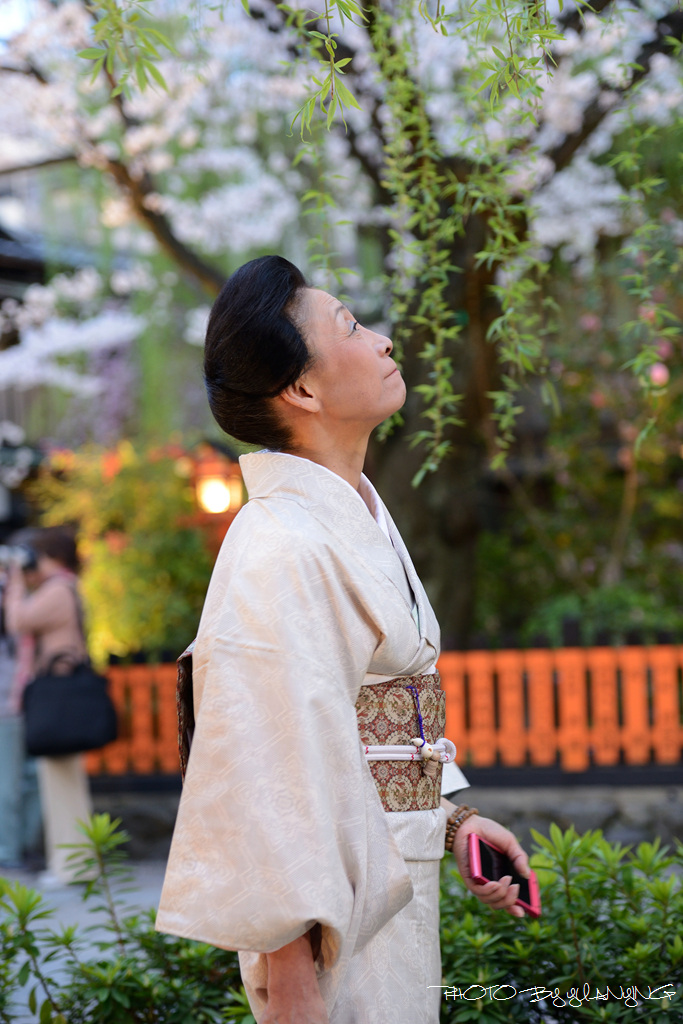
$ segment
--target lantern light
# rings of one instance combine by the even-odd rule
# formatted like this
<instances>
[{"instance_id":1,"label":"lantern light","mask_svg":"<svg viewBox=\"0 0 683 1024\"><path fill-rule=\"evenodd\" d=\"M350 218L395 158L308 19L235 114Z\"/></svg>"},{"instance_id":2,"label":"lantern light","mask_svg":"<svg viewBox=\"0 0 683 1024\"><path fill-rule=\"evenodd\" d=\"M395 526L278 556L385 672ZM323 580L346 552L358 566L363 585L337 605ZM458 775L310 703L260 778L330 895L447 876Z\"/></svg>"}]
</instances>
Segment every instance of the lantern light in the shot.
<instances>
[{"instance_id":1,"label":"lantern light","mask_svg":"<svg viewBox=\"0 0 683 1024\"><path fill-rule=\"evenodd\" d=\"M243 483L236 456L231 458L229 454L211 443L203 443L194 459L194 481L197 504L202 513L217 517L229 513L230 521L241 507L245 498Z\"/></svg>"},{"instance_id":2,"label":"lantern light","mask_svg":"<svg viewBox=\"0 0 683 1024\"><path fill-rule=\"evenodd\" d=\"M232 504L232 498L230 482L221 477L206 477L197 482L197 499L202 510L208 513L218 514L226 512Z\"/></svg>"}]
</instances>

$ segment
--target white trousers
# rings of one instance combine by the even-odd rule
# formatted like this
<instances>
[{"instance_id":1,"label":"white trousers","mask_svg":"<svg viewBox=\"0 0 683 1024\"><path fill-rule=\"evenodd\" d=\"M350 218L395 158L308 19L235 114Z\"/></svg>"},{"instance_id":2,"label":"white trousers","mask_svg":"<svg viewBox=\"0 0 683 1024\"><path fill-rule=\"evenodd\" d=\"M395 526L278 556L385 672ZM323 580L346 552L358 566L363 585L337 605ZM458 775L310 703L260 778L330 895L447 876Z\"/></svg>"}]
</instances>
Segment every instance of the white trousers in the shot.
<instances>
[{"instance_id":1,"label":"white trousers","mask_svg":"<svg viewBox=\"0 0 683 1024\"><path fill-rule=\"evenodd\" d=\"M92 812L88 783L81 754L56 758L39 758L37 762L40 794L43 819L47 869L65 884L74 880L74 869L67 859L73 851L62 848L61 844L66 844L85 842L85 837L77 828L77 821L86 819Z\"/></svg>"}]
</instances>

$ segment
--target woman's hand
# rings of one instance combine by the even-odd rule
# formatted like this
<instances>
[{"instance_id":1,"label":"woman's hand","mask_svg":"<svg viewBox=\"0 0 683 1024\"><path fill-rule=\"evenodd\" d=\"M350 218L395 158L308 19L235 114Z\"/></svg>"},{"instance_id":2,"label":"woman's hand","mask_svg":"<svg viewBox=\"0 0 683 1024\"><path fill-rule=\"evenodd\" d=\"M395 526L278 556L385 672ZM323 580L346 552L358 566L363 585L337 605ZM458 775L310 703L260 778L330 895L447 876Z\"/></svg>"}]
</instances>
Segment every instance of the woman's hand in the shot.
<instances>
[{"instance_id":1,"label":"woman's hand","mask_svg":"<svg viewBox=\"0 0 683 1024\"><path fill-rule=\"evenodd\" d=\"M498 881L491 881L481 885L472 880L469 863L467 835L472 832L491 842L509 857L518 873L525 878L529 877L530 869L527 855L512 833L497 822L474 814L462 824L454 836L453 852L466 887L484 903L496 909L504 909L514 917L523 917L525 913L522 907L514 905L519 893L519 884L511 884L511 875L506 875Z\"/></svg>"},{"instance_id":2,"label":"woman's hand","mask_svg":"<svg viewBox=\"0 0 683 1024\"><path fill-rule=\"evenodd\" d=\"M7 584L16 590L25 591L26 588L24 575L21 566L17 560L11 559L7 569Z\"/></svg>"},{"instance_id":3,"label":"woman's hand","mask_svg":"<svg viewBox=\"0 0 683 1024\"><path fill-rule=\"evenodd\" d=\"M278 950L267 954L268 972L268 1002L260 1024L329 1024L329 1019L320 991L316 975L309 935L304 935Z\"/></svg>"}]
</instances>

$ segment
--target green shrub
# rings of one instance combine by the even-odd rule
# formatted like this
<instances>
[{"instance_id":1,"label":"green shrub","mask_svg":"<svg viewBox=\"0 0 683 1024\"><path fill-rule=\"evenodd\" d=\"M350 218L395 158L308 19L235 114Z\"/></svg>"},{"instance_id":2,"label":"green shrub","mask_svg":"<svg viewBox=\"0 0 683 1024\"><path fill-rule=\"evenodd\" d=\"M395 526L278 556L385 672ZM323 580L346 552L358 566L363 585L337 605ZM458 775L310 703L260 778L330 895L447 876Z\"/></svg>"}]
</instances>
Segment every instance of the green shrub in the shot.
<instances>
[{"instance_id":1,"label":"green shrub","mask_svg":"<svg viewBox=\"0 0 683 1024\"><path fill-rule=\"evenodd\" d=\"M537 844L532 863L540 879L543 908L541 918L520 920L489 909L466 890L452 862L444 861L442 892L442 958L444 991L441 1020L449 1022L563 1024L598 1022L645 1024L679 1024L683 1019L683 902L683 844L678 843L675 855L658 844L641 843L635 851L606 841L598 830L579 836L572 828L564 833L552 824L550 838L533 833Z\"/></svg>"},{"instance_id":2,"label":"green shrub","mask_svg":"<svg viewBox=\"0 0 683 1024\"><path fill-rule=\"evenodd\" d=\"M683 843L673 854L655 844L641 843L635 852L605 840L599 832L564 832L552 825L550 839L534 833L537 844L532 860L541 884L543 912L539 920L520 920L489 909L466 890L450 859L444 859L441 914L443 979L442 1022L553 1024L679 1024L683 1019ZM154 931L154 913L122 916L120 894L131 885L122 848L128 837L108 815L94 815L82 829L86 839L74 853L86 881L82 894L93 912L104 913L105 925L90 939L71 926L56 932L48 928L52 912L38 892L0 879L0 1023L17 1020L12 1003L25 985L39 1024L254 1024L239 978L236 954Z\"/></svg>"},{"instance_id":3,"label":"green shrub","mask_svg":"<svg viewBox=\"0 0 683 1024\"><path fill-rule=\"evenodd\" d=\"M655 643L658 633L665 630L678 638L683 637L683 617L678 607L668 607L660 591L639 589L628 582L612 586L597 588L583 596L573 593L560 596L539 605L530 617L521 632L522 644L531 644L536 635L545 635L553 646L563 646L562 626L566 618L578 620L582 644L594 645L600 633L608 634L612 643L625 643L629 633L635 633L647 643Z\"/></svg>"},{"instance_id":4,"label":"green shrub","mask_svg":"<svg viewBox=\"0 0 683 1024\"><path fill-rule=\"evenodd\" d=\"M107 814L95 815L81 828L86 838L73 854L84 878L83 895L93 913L104 914L105 924L90 938L72 926L56 931L49 928L52 911L38 892L0 878L0 1022L18 1020L16 1005L18 992L27 987L30 1009L41 1024L217 1024L222 1021L254 1024L240 981L236 955L208 945L165 935L154 931L154 912L123 916L120 895L131 886L121 847L129 838Z\"/></svg>"}]
</instances>

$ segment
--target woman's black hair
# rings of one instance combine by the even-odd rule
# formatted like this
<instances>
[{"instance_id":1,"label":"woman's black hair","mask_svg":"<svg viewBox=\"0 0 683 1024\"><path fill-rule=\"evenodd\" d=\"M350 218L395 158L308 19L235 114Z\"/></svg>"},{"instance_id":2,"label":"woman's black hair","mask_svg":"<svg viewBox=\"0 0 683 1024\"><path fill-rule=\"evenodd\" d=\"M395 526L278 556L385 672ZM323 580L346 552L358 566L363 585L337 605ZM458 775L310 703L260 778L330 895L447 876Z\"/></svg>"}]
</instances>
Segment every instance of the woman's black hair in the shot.
<instances>
[{"instance_id":1,"label":"woman's black hair","mask_svg":"<svg viewBox=\"0 0 683 1024\"><path fill-rule=\"evenodd\" d=\"M220 427L232 437L273 450L283 450L291 445L291 433L274 412L272 399L297 380L311 364L312 356L292 316L298 296L308 285L298 268L281 256L269 255L252 260L235 271L224 285L212 309L207 328L204 361L204 376L210 408Z\"/></svg>"}]
</instances>

